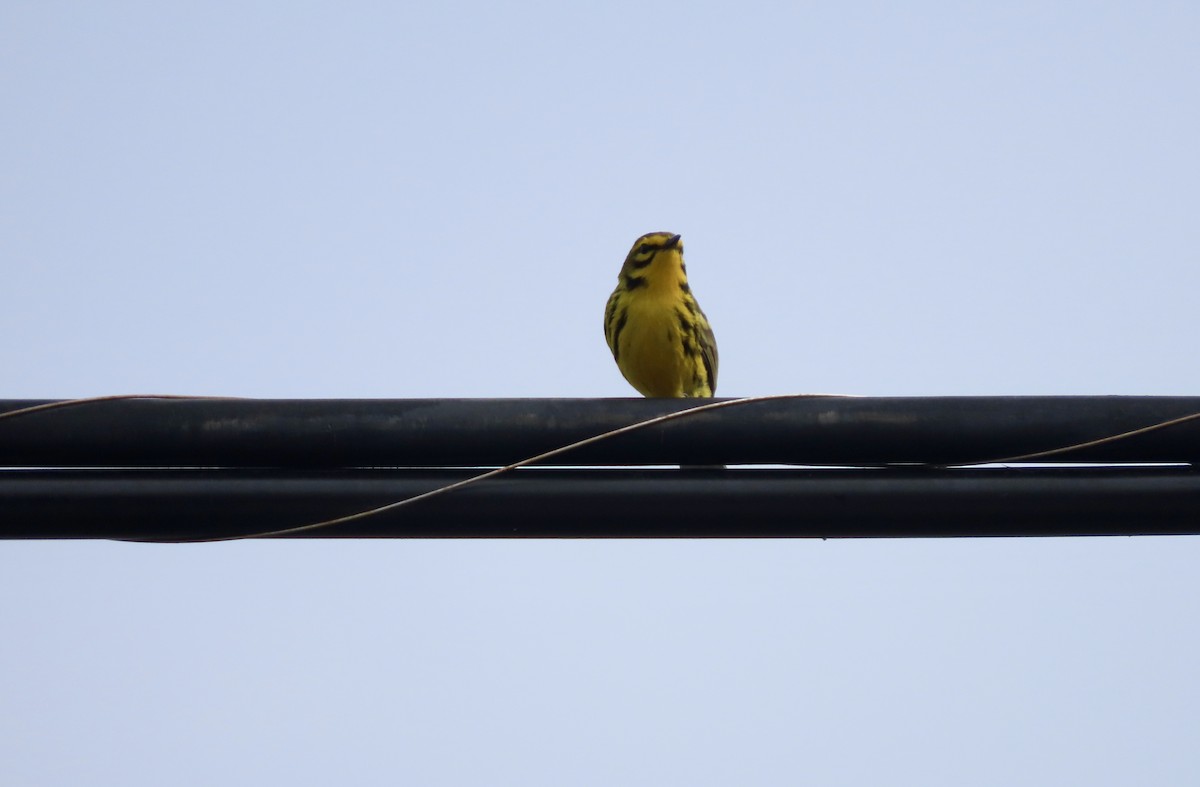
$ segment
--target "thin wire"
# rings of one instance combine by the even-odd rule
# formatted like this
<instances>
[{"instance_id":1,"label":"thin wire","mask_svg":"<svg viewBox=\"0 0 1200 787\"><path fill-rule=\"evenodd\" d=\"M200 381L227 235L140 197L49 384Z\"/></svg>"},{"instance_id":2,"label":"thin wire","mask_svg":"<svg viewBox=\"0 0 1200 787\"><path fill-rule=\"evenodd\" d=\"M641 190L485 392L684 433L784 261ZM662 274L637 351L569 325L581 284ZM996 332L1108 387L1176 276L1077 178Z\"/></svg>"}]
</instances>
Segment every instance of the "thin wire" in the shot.
<instances>
[{"instance_id":1,"label":"thin wire","mask_svg":"<svg viewBox=\"0 0 1200 787\"><path fill-rule=\"evenodd\" d=\"M402 500L343 516L290 528L230 536L166 541L157 539L116 539L128 541L159 543L202 543L282 536L311 531L373 516L472 485L508 472L611 438L658 424L703 412L765 401L807 398L852 398L851 394L783 394L748 397L705 404L648 419L601 433L518 461Z\"/></svg>"},{"instance_id":2,"label":"thin wire","mask_svg":"<svg viewBox=\"0 0 1200 787\"><path fill-rule=\"evenodd\" d=\"M189 400L241 400L245 397L187 395L167 394L117 394L55 401L0 413L0 419L16 417L49 410L60 409L99 402L142 399Z\"/></svg>"},{"instance_id":3,"label":"thin wire","mask_svg":"<svg viewBox=\"0 0 1200 787\"><path fill-rule=\"evenodd\" d=\"M1195 420L1200 419L1200 411L1136 429L1092 440L1037 452L1008 457L993 459L968 461L949 465L927 465L932 466L952 467L985 464L999 464L1019 462L1059 454L1109 443Z\"/></svg>"}]
</instances>

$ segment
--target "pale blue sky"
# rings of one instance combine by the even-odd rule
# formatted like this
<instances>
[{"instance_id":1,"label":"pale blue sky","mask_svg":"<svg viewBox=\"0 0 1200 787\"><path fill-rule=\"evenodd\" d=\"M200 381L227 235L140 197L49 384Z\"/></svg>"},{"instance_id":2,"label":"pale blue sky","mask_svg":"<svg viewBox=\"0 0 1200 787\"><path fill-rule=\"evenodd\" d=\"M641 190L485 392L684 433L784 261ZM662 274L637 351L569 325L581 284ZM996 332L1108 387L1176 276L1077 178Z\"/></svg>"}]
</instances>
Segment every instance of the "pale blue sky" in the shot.
<instances>
[{"instance_id":1,"label":"pale blue sky","mask_svg":"<svg viewBox=\"0 0 1200 787\"><path fill-rule=\"evenodd\" d=\"M579 3L573 4L13 3L0 7L0 262L0 398L163 392L273 397L630 396L602 339L601 310L633 238L652 229L684 233L692 284L720 339L722 396L815 391L871 395L1200 394L1194 351L1200 266L1200 7L1193 3ZM303 542L160 546L95 543L0 543L0 783L18 785L399 784L448 785L1009 784L1185 784L1199 781L1200 538L970 541Z\"/></svg>"}]
</instances>

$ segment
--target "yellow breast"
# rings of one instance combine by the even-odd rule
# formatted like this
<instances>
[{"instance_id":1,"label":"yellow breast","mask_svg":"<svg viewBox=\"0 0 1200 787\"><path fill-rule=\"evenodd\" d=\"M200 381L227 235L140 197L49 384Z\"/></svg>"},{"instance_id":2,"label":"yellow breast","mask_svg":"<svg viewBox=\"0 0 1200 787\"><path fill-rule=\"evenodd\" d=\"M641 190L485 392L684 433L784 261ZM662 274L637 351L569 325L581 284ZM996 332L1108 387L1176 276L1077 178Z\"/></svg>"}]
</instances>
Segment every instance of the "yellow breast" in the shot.
<instances>
[{"instance_id":1,"label":"yellow breast","mask_svg":"<svg viewBox=\"0 0 1200 787\"><path fill-rule=\"evenodd\" d=\"M692 362L683 352L679 321L672 300L666 297L655 297L647 291L629 302L627 322L620 336L619 368L627 381L641 394L648 397L684 397L684 384L693 378Z\"/></svg>"}]
</instances>

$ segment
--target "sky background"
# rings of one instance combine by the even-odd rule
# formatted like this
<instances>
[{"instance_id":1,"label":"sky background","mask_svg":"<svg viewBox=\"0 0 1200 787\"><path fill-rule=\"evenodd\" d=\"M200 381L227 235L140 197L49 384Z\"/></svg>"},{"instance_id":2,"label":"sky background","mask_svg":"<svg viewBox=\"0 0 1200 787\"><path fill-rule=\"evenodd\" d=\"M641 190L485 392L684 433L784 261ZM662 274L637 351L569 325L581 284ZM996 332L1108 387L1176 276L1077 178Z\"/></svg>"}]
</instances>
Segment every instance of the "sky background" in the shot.
<instances>
[{"instance_id":1,"label":"sky background","mask_svg":"<svg viewBox=\"0 0 1200 787\"><path fill-rule=\"evenodd\" d=\"M0 398L60 398L122 393L210 394L259 397L630 397L603 341L602 310L628 247L647 230L683 233L692 285L718 334L721 396L815 391L867 395L1200 394L1195 351L1200 255L1200 5L1188 2L834 3L98 3L6 1L0 7ZM1200 537L1032 540L245 542L187 546L57 542L0 544L0 783L8 785L291 785L1198 784Z\"/></svg>"}]
</instances>

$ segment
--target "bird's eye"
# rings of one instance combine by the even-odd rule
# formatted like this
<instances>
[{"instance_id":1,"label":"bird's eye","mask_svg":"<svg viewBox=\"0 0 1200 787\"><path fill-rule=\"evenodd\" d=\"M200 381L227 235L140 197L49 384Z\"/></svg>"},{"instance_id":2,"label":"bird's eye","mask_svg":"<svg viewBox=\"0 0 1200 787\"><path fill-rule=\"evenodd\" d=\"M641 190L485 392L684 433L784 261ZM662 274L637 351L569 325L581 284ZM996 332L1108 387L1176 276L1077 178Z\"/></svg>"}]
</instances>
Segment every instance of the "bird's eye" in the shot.
<instances>
[{"instance_id":1,"label":"bird's eye","mask_svg":"<svg viewBox=\"0 0 1200 787\"><path fill-rule=\"evenodd\" d=\"M648 244L643 243L638 247L637 252L639 255L651 253L652 247Z\"/></svg>"}]
</instances>

